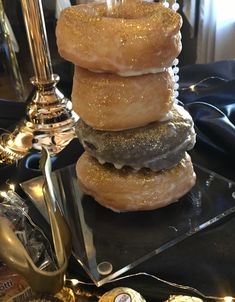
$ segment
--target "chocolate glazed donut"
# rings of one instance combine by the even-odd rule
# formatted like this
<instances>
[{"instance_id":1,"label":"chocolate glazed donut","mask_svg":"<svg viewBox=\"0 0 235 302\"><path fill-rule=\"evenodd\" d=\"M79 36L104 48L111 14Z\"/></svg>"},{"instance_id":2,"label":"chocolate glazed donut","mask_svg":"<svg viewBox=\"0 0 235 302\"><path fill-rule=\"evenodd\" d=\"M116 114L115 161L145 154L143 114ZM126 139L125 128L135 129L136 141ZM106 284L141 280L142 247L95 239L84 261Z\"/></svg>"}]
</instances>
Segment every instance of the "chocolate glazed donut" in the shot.
<instances>
[{"instance_id":1,"label":"chocolate glazed donut","mask_svg":"<svg viewBox=\"0 0 235 302\"><path fill-rule=\"evenodd\" d=\"M155 122L143 127L121 131L101 131L93 129L87 125L80 119L76 128L77 136L87 152L92 156L98 159L101 164L108 162L113 164L118 170L125 166L129 166L138 170L142 168L149 168L154 171L159 171L163 169L168 169L174 166L184 157L185 151L192 149L195 143L195 133L192 119L188 112L181 106L175 105L172 110L172 119L162 122Z\"/></svg>"}]
</instances>

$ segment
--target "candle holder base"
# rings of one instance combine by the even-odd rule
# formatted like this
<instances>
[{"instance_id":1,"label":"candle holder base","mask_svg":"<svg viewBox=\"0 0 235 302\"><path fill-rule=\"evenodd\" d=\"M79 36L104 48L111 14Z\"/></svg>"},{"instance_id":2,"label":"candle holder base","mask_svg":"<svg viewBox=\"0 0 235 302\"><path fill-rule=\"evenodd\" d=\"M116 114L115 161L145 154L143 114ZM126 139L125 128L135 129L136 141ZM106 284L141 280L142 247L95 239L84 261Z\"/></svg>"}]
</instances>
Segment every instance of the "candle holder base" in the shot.
<instances>
[{"instance_id":1,"label":"candle holder base","mask_svg":"<svg viewBox=\"0 0 235 302\"><path fill-rule=\"evenodd\" d=\"M2 133L0 140L0 162L8 164L13 162L22 158L32 149L40 150L44 145L52 156L58 153L76 136L75 131L75 124L79 117L72 110L72 103L57 89L56 85L60 76L53 74L50 81L37 81L36 78L32 78L31 83L38 88L37 89L27 109L26 119L22 120L12 133Z\"/></svg>"}]
</instances>

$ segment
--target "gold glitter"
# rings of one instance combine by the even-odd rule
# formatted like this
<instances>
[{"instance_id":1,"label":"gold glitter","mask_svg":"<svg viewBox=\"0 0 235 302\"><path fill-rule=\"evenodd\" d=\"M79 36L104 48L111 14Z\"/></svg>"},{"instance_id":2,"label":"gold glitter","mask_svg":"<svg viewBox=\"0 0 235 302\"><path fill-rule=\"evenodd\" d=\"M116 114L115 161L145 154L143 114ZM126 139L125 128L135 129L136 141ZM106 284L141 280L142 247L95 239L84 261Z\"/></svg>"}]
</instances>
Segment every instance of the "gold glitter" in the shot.
<instances>
[{"instance_id":1,"label":"gold glitter","mask_svg":"<svg viewBox=\"0 0 235 302\"><path fill-rule=\"evenodd\" d=\"M158 3L140 2L130 3L128 1L122 5L115 7L111 13L108 12L107 7L104 3L100 4L96 3L69 7L62 12L58 21L56 32L57 36L57 41L60 54L75 64L88 69L100 70L116 72L128 70L141 70L149 68L170 66L173 60L179 53L181 49L181 44L174 41L177 37L182 23L180 15L165 7Z\"/></svg>"},{"instance_id":2,"label":"gold glitter","mask_svg":"<svg viewBox=\"0 0 235 302\"><path fill-rule=\"evenodd\" d=\"M193 122L190 116L182 107L175 105L172 111L173 115L172 120L164 122L155 122L143 127L121 131L103 131L95 130L88 126L81 120L77 124L76 130L78 137L86 150L93 156L107 162L120 165L127 165L137 169L144 167L147 167L157 171L164 168L168 168L178 162L183 155L185 151L191 149L195 142L195 133L193 127Z\"/></svg>"},{"instance_id":3,"label":"gold glitter","mask_svg":"<svg viewBox=\"0 0 235 302\"><path fill-rule=\"evenodd\" d=\"M68 302L74 302L76 301L75 296L75 295L72 289L67 287L63 287L63 288L60 292L55 295L55 297L61 300L61 301Z\"/></svg>"},{"instance_id":4,"label":"gold glitter","mask_svg":"<svg viewBox=\"0 0 235 302\"><path fill-rule=\"evenodd\" d=\"M86 123L94 128L102 130L118 130L138 127L160 119L170 110L173 104L173 79L170 71L166 71L161 73L130 77L121 77L114 74L102 73L95 73L75 66L75 72L73 84L72 100L74 109L77 113Z\"/></svg>"},{"instance_id":5,"label":"gold glitter","mask_svg":"<svg viewBox=\"0 0 235 302\"><path fill-rule=\"evenodd\" d=\"M182 196L195 184L195 175L190 157L186 154L184 158L174 167L171 169L158 172L154 172L148 169L142 169L136 173L131 168L125 168L118 170L108 164L100 165L96 160L92 158L85 152L78 161L76 167L79 184L84 192L92 196L102 205L116 211L126 211L147 210L154 209L168 205Z\"/></svg>"}]
</instances>

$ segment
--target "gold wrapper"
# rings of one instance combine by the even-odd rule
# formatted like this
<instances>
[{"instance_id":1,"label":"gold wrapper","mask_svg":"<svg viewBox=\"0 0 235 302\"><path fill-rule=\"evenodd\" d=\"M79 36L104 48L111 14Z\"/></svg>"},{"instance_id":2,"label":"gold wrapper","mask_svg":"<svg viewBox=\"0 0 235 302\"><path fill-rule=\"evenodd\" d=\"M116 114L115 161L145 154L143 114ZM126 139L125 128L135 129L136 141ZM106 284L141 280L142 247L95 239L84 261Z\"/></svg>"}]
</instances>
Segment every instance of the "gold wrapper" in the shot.
<instances>
[{"instance_id":1,"label":"gold wrapper","mask_svg":"<svg viewBox=\"0 0 235 302\"><path fill-rule=\"evenodd\" d=\"M59 292L54 296L64 302L75 302L75 296L73 290L69 288L65 287Z\"/></svg>"},{"instance_id":2,"label":"gold wrapper","mask_svg":"<svg viewBox=\"0 0 235 302\"><path fill-rule=\"evenodd\" d=\"M203 300L199 298L191 296L181 295L171 295L168 300L164 301L167 302L203 302Z\"/></svg>"},{"instance_id":3,"label":"gold wrapper","mask_svg":"<svg viewBox=\"0 0 235 302\"><path fill-rule=\"evenodd\" d=\"M99 302L146 302L146 300L136 291L130 288L122 287L117 287L119 288L115 288L105 293L99 300Z\"/></svg>"},{"instance_id":4,"label":"gold wrapper","mask_svg":"<svg viewBox=\"0 0 235 302\"><path fill-rule=\"evenodd\" d=\"M24 300L22 301L29 302L62 302L62 300L49 296L45 296L38 298L39 297L29 298L28 300Z\"/></svg>"},{"instance_id":5,"label":"gold wrapper","mask_svg":"<svg viewBox=\"0 0 235 302\"><path fill-rule=\"evenodd\" d=\"M34 294L30 295L26 298L25 296L23 301L26 302L75 302L75 296L73 290L69 288L64 287L60 292L54 295L46 294ZM18 301L17 299L16 301ZM20 299L19 301L21 301Z\"/></svg>"}]
</instances>

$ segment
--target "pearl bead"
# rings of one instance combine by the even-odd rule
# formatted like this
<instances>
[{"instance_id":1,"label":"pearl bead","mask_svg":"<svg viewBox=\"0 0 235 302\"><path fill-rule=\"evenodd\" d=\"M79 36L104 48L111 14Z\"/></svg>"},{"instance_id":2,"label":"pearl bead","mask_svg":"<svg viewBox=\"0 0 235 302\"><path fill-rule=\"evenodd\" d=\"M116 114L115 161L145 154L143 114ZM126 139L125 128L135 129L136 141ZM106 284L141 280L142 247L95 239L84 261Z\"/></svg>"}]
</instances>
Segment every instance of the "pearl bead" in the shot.
<instances>
[{"instance_id":1,"label":"pearl bead","mask_svg":"<svg viewBox=\"0 0 235 302\"><path fill-rule=\"evenodd\" d=\"M176 11L179 9L179 4L178 3L174 3L172 6L172 8L175 12Z\"/></svg>"},{"instance_id":2,"label":"pearl bead","mask_svg":"<svg viewBox=\"0 0 235 302\"><path fill-rule=\"evenodd\" d=\"M174 75L174 81L177 82L179 81L179 76L178 75Z\"/></svg>"},{"instance_id":3,"label":"pearl bead","mask_svg":"<svg viewBox=\"0 0 235 302\"><path fill-rule=\"evenodd\" d=\"M174 96L176 99L179 95L179 92L178 91L174 91Z\"/></svg>"},{"instance_id":4,"label":"pearl bead","mask_svg":"<svg viewBox=\"0 0 235 302\"><path fill-rule=\"evenodd\" d=\"M179 101L176 97L174 100L175 105L176 103L177 105Z\"/></svg>"},{"instance_id":5,"label":"pearl bead","mask_svg":"<svg viewBox=\"0 0 235 302\"><path fill-rule=\"evenodd\" d=\"M179 84L177 83L174 84L174 89L177 90L179 89Z\"/></svg>"},{"instance_id":6,"label":"pearl bead","mask_svg":"<svg viewBox=\"0 0 235 302\"><path fill-rule=\"evenodd\" d=\"M163 4L166 8L169 8L169 3L166 1L164 1Z\"/></svg>"},{"instance_id":7,"label":"pearl bead","mask_svg":"<svg viewBox=\"0 0 235 302\"><path fill-rule=\"evenodd\" d=\"M172 65L178 65L179 61L179 59L177 58L173 61Z\"/></svg>"},{"instance_id":8,"label":"pearl bead","mask_svg":"<svg viewBox=\"0 0 235 302\"><path fill-rule=\"evenodd\" d=\"M178 74L179 70L179 68L178 67L174 67L173 70L174 74Z\"/></svg>"}]
</instances>

